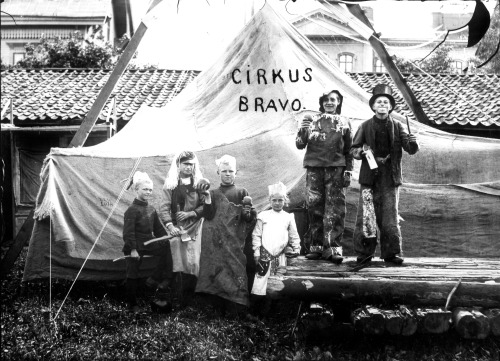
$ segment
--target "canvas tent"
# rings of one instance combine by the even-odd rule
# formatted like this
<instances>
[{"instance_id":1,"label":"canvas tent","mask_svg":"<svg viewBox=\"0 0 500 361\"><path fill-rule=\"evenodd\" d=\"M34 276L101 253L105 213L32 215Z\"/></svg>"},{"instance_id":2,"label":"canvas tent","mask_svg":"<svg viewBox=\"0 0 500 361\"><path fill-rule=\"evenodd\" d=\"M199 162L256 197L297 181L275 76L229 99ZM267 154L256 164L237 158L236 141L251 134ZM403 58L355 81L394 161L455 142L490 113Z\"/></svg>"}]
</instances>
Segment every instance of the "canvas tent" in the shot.
<instances>
[{"instance_id":1,"label":"canvas tent","mask_svg":"<svg viewBox=\"0 0 500 361\"><path fill-rule=\"evenodd\" d=\"M204 175L214 184L219 184L214 160L224 154L231 154L239 160L237 183L247 188L259 212L267 207L267 185L280 180L290 188L292 205L304 204L304 185L303 152L295 149L295 137L298 123L305 113L319 109L318 98L325 90L339 89L344 96L343 115L351 118L354 130L373 114L368 106L369 95L269 6L265 5L250 21L212 67L202 73L171 102L162 108L142 107L122 131L109 140L96 146L75 148L53 148L44 163L41 186L35 213L37 218L31 240L24 274L24 281L49 276L74 279L85 257L89 257L79 279L103 280L124 278L124 263L111 261L121 256L123 213L134 197L130 190L120 197L124 184L134 168L149 173L154 182L155 194L152 204L159 207L160 191L174 154L183 149L190 149L198 154ZM405 256L428 256L491 257L500 255L500 169L496 164L500 151L500 141L447 134L415 122L411 122L412 131L418 134L421 150L417 155L403 158L404 184L401 188L401 211ZM348 192L348 210L345 249L349 255L359 187L355 178ZM97 238L95 248L88 254Z\"/></svg>"}]
</instances>

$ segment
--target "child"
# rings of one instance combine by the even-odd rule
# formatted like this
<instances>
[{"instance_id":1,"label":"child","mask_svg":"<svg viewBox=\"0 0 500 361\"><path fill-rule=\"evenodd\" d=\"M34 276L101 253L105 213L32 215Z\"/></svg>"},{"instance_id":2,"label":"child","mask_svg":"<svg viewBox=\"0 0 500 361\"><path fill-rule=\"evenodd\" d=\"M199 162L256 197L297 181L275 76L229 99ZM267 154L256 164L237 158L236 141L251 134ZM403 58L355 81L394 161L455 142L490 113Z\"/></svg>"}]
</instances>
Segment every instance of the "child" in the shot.
<instances>
[{"instance_id":1,"label":"child","mask_svg":"<svg viewBox=\"0 0 500 361\"><path fill-rule=\"evenodd\" d=\"M204 294L206 299L211 301L215 306L219 306L222 312L227 312L231 314L240 314L248 305L249 292L247 279L249 270L248 257L253 262L253 253L246 257L243 246L257 215L251 204L251 200L246 189L235 185L237 171L235 158L229 155L225 155L216 160L218 174L221 182L219 187L211 190L203 189L204 199L204 216L206 220L204 224L202 249L200 261L200 271L196 291Z\"/></svg>"},{"instance_id":2,"label":"child","mask_svg":"<svg viewBox=\"0 0 500 361\"><path fill-rule=\"evenodd\" d=\"M149 240L166 235L166 231L162 225L156 211L148 202L151 197L153 189L153 183L147 174L139 171L133 175L133 186L136 193L136 197L124 215L123 239L125 243L123 250L126 257L126 281L127 297L129 309L136 314L139 310L136 297L137 291L137 284L139 276L139 270L144 255L153 255L159 258L158 263L150 278L148 278L147 284L157 286L162 290L166 290L169 286L172 275L172 260L168 241L160 241L154 242L146 246L144 243Z\"/></svg>"},{"instance_id":3,"label":"child","mask_svg":"<svg viewBox=\"0 0 500 361\"><path fill-rule=\"evenodd\" d=\"M290 214L283 210L284 205L288 202L286 186L280 182L269 187L269 198L272 209L261 212L257 217L257 222L252 234L252 243L255 262L257 266L257 271L251 292L253 305L254 309L266 293L267 282L270 275L271 271L275 272L278 265L286 265L286 260L285 256L290 258L298 256L300 252L300 239L297 230L293 214Z\"/></svg>"}]
</instances>

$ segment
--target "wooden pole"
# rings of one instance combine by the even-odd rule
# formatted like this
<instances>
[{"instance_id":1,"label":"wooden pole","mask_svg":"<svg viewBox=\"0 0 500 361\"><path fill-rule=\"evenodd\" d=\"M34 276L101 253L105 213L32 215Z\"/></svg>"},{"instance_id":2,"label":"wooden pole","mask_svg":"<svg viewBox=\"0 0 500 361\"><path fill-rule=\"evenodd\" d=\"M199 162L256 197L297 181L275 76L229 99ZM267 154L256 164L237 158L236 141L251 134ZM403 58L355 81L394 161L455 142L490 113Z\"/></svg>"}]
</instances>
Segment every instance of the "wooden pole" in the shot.
<instances>
[{"instance_id":1,"label":"wooden pole","mask_svg":"<svg viewBox=\"0 0 500 361\"><path fill-rule=\"evenodd\" d=\"M348 10L357 18L375 32L368 40L387 70L392 79L401 93L404 99L413 112L418 121L421 123L429 125L434 123L428 118L423 109L420 102L418 100L395 64L382 43L378 40L378 36L360 6L356 4L356 5L347 4Z\"/></svg>"},{"instance_id":2,"label":"wooden pole","mask_svg":"<svg viewBox=\"0 0 500 361\"><path fill-rule=\"evenodd\" d=\"M303 300L345 302L384 303L435 306L441 306L445 304L449 293L456 283L452 281L427 281L380 279L348 278L290 277L289 276L269 277L267 288L267 294L272 298L276 299L288 297ZM462 282L455 294L452 303L454 307L471 307L500 308L500 284L480 284L469 282Z\"/></svg>"},{"instance_id":3,"label":"wooden pole","mask_svg":"<svg viewBox=\"0 0 500 361\"><path fill-rule=\"evenodd\" d=\"M97 120L100 113L105 105L115 86L131 60L147 30L147 27L143 20L140 24L137 30L126 47L124 52L118 60L116 65L106 83L97 96L96 100L87 114L80 127L70 143L68 147L74 147L83 146ZM148 10L148 13L157 5L163 0L154 0Z\"/></svg>"},{"instance_id":4,"label":"wooden pole","mask_svg":"<svg viewBox=\"0 0 500 361\"><path fill-rule=\"evenodd\" d=\"M3 279L6 277L17 259L23 248L26 245L30 238L33 230L34 220L34 209L32 209L22 226L19 232L18 232L14 241L5 255L2 259L0 263L0 278Z\"/></svg>"}]
</instances>

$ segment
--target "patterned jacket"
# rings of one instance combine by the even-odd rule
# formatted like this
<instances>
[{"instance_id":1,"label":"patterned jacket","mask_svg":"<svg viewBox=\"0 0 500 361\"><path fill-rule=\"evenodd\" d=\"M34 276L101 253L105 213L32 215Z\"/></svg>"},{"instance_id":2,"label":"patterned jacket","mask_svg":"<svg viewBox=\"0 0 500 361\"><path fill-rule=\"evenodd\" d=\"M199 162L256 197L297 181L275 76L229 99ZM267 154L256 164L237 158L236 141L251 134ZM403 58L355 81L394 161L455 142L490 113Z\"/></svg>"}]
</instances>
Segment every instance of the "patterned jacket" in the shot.
<instances>
[{"instance_id":1,"label":"patterned jacket","mask_svg":"<svg viewBox=\"0 0 500 361\"><path fill-rule=\"evenodd\" d=\"M303 163L304 167L346 167L346 171L352 171L353 167L353 158L349 151L352 143L352 127L348 119L338 115L320 114L312 123L308 129L300 128L297 134L296 141L296 148L301 149L307 148Z\"/></svg>"}]
</instances>

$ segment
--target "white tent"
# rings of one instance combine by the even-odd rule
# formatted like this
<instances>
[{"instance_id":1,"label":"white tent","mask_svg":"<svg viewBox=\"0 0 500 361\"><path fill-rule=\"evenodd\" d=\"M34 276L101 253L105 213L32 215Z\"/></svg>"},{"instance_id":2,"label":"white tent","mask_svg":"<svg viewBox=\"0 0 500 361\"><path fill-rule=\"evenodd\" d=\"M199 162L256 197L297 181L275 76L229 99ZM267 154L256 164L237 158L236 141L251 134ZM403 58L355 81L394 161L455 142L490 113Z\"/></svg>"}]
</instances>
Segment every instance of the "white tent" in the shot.
<instances>
[{"instance_id":1,"label":"white tent","mask_svg":"<svg viewBox=\"0 0 500 361\"><path fill-rule=\"evenodd\" d=\"M163 108L142 107L125 128L109 140L96 146L70 149L54 148L46 159L42 173L42 183L35 214L38 219L31 240L24 276L25 280L49 276L49 255L52 259L52 276L72 279L96 240L98 240L81 275L80 279L114 279L123 277L123 266L111 261L122 254L121 230L124 211L133 199L131 191L119 198L123 185L120 181L129 177L133 168L148 172L154 181L156 197L151 204L159 206L159 194L174 153L188 148L198 154L204 175L214 184L218 183L214 160L224 154L231 154L238 159L238 183L248 189L259 211L267 206L267 185L280 180L291 189L291 200L294 205L302 204L304 187L303 151L295 149L295 137L298 123L305 113L318 110L318 97L327 90L338 89L345 96L341 114L350 118L354 128L373 115L368 105L369 95L293 27L266 4L251 20L211 68L202 73L177 97ZM406 256L500 256L500 225L499 188L500 170L495 161L500 155L500 141L451 135L412 121L411 130L418 134L422 150L413 157L404 157L403 171L406 183L401 190L401 215L406 221L402 224ZM348 210L345 249L349 253L353 225L356 213L358 184L354 181L348 192Z\"/></svg>"}]
</instances>

